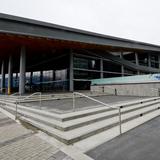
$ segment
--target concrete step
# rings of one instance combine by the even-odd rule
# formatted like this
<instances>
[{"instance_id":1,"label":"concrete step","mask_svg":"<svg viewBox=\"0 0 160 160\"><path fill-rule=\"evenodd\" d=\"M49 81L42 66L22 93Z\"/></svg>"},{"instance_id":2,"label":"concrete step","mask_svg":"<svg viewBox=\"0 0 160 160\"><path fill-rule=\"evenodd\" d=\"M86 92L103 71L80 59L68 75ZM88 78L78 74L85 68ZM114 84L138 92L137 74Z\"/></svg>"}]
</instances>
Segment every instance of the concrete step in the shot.
<instances>
[{"instance_id":1,"label":"concrete step","mask_svg":"<svg viewBox=\"0 0 160 160\"><path fill-rule=\"evenodd\" d=\"M107 111L114 110L110 108L108 108L105 106L99 105L99 107L97 106L96 108L92 108L85 110L79 111L68 113L62 115L62 121L68 121L73 119L77 119L83 117L92 115L105 112ZM151 98L140 100L135 100L128 102L123 103L125 102L123 102L118 104L112 105L109 107L113 107L117 108L121 106L123 106L123 108L129 107L132 106L132 107L143 104L148 103L149 106L149 103L153 103L152 102L160 100L160 98L158 97L153 97L155 98Z\"/></svg>"},{"instance_id":2,"label":"concrete step","mask_svg":"<svg viewBox=\"0 0 160 160\"><path fill-rule=\"evenodd\" d=\"M33 125L47 132L61 141L67 144L71 144L81 140L99 133L109 129L119 124L118 117L114 117L97 122L91 124L78 128L68 131L64 132L56 129L40 122L29 118L23 117L21 117L22 120L32 124ZM148 114L157 110L158 106L159 105L153 105L153 106L148 108L144 108L140 110L124 114L122 117L122 123L124 123L133 119L135 119L141 115L143 115Z\"/></svg>"},{"instance_id":3,"label":"concrete step","mask_svg":"<svg viewBox=\"0 0 160 160\"><path fill-rule=\"evenodd\" d=\"M100 113L111 110L111 109L108 108L103 106L96 106L96 107L85 110L78 111L69 113L63 114L59 116L58 116L60 121L65 121L73 119L82 117L92 115L99 113ZM149 98L141 100L136 100L129 102L125 102L125 103L123 102L120 104L113 105L113 107L118 107L122 105L124 107L136 105L142 103L146 103L150 101L156 101L160 98L159 97L155 97L153 98ZM37 113L41 115L43 114L49 117L57 119L56 114L51 113L46 111L42 112L41 111L41 110L30 108L29 107L25 108L24 109L23 103L19 105L18 104L18 108L23 107L24 110L27 109L35 113ZM8 103L9 105L11 104L9 103ZM6 101L5 103L7 103Z\"/></svg>"},{"instance_id":4,"label":"concrete step","mask_svg":"<svg viewBox=\"0 0 160 160\"><path fill-rule=\"evenodd\" d=\"M35 120L37 119L37 120L47 124L58 129L66 131L67 130L69 130L83 126L94 122L100 121L104 119L110 118L118 115L118 111L116 110L111 110L106 112L100 113L93 115L85 117L81 117L81 118L68 121L61 123L58 121L48 117L40 115L30 112L26 111L23 109L19 108L18 111L21 114L28 117L29 118L31 118ZM141 109L145 108L146 107L151 107L153 105L157 104L158 101L154 101L152 102L148 102L145 104L140 104L133 108L129 107L123 108L122 111L122 115L126 113ZM15 109L15 108L8 106L7 107L7 108L14 111Z\"/></svg>"},{"instance_id":5,"label":"concrete step","mask_svg":"<svg viewBox=\"0 0 160 160\"><path fill-rule=\"evenodd\" d=\"M17 105L18 111L19 109L22 110L27 111L31 113L35 113L35 114L51 118L57 120L61 121L61 115L60 114L52 113L51 113L48 111L37 109L32 108L30 107L26 107L21 105ZM7 105L9 109L9 106L12 110L16 110L16 104L11 103L7 103L6 101L6 105L3 106L4 110L6 108L7 110Z\"/></svg>"},{"instance_id":6,"label":"concrete step","mask_svg":"<svg viewBox=\"0 0 160 160\"><path fill-rule=\"evenodd\" d=\"M92 137L96 135L111 129L119 125L118 109L108 109L107 107L103 107L74 112L73 113L61 114L56 114L45 111L22 106L23 105L18 105L18 112L24 116L20 116L20 119L29 123L53 136L63 142L67 144L72 144L87 138ZM122 118L122 124L128 123L133 120L138 119L141 115L143 118L143 116L151 114L154 112L159 112L159 105L160 99L158 98L151 98L143 100L128 102L123 103L114 105L114 107L124 106L121 110L122 112L121 120ZM10 111L11 112L15 112L15 104L7 103L6 102L7 106L3 106L3 108ZM127 128L132 127L131 125Z\"/></svg>"},{"instance_id":7,"label":"concrete step","mask_svg":"<svg viewBox=\"0 0 160 160\"><path fill-rule=\"evenodd\" d=\"M45 100L43 101L48 100L52 100L56 99L54 100L63 99L69 99L67 98L71 99L73 96L73 94L72 93L68 93L66 94L42 94L41 97L42 101ZM27 97L27 95L25 96L5 95L1 95L0 98L0 100L3 100L5 97L6 101L11 102L11 101L14 102L17 100L21 100L23 103L23 99ZM38 101L40 99L40 95L32 95L34 96L30 97L24 101L31 102ZM96 97L106 95L105 93L84 93L87 95L92 97ZM77 95L74 96L77 97L81 97L83 96Z\"/></svg>"},{"instance_id":8,"label":"concrete step","mask_svg":"<svg viewBox=\"0 0 160 160\"><path fill-rule=\"evenodd\" d=\"M107 130L95 135L82 140L75 143L74 144L75 147L80 149L81 151L86 152L87 152L108 141L109 141L114 138L120 135L119 132L119 126L116 126L112 128L108 130ZM122 133L124 133L138 126L143 124L152 119L160 115L160 110L155 110L157 111L152 112L141 117L139 117L135 119L122 124Z\"/></svg>"},{"instance_id":9,"label":"concrete step","mask_svg":"<svg viewBox=\"0 0 160 160\"><path fill-rule=\"evenodd\" d=\"M68 121L64 121L63 123L59 121L52 119L54 118L46 117L46 115L40 115L29 110L28 111L26 107L25 111L24 108L18 108L18 112L19 114L24 116L35 120L45 124L51 126L55 128L63 131L67 131L73 129L86 125L96 122L113 117L117 116L118 114L118 110L114 110L106 111L102 113L98 113L93 115L83 117L76 119L75 119ZM121 109L122 115L131 112L139 110L146 108L149 108L154 105L158 103L160 100L156 101L153 101L145 103L139 104L133 107L126 107ZM6 106L4 107L14 113L15 109L15 106L14 108L11 106Z\"/></svg>"}]
</instances>

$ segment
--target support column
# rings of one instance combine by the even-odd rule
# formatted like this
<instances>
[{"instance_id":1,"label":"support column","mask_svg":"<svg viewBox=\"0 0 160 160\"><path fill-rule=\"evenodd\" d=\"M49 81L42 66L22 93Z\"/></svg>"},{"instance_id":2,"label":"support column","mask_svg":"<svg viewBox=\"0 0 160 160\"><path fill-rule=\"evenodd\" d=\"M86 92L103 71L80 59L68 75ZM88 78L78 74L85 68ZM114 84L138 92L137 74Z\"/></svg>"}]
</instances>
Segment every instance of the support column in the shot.
<instances>
[{"instance_id":1,"label":"support column","mask_svg":"<svg viewBox=\"0 0 160 160\"><path fill-rule=\"evenodd\" d=\"M12 83L12 56L9 57L8 68L8 95L12 94L11 93Z\"/></svg>"},{"instance_id":2,"label":"support column","mask_svg":"<svg viewBox=\"0 0 160 160\"><path fill-rule=\"evenodd\" d=\"M103 58L101 58L100 61L100 78L101 78L105 77L103 75Z\"/></svg>"},{"instance_id":3,"label":"support column","mask_svg":"<svg viewBox=\"0 0 160 160\"><path fill-rule=\"evenodd\" d=\"M135 51L135 59L136 65L139 65L139 58L137 53ZM140 71L138 69L137 72L138 76L140 73Z\"/></svg>"},{"instance_id":4,"label":"support column","mask_svg":"<svg viewBox=\"0 0 160 160\"><path fill-rule=\"evenodd\" d=\"M124 65L122 63L121 68L121 75L123 78L124 74ZM120 53L120 58L123 59L123 52Z\"/></svg>"},{"instance_id":5,"label":"support column","mask_svg":"<svg viewBox=\"0 0 160 160\"><path fill-rule=\"evenodd\" d=\"M43 71L40 71L40 90L42 91L43 86L42 81L43 83Z\"/></svg>"},{"instance_id":6,"label":"support column","mask_svg":"<svg viewBox=\"0 0 160 160\"><path fill-rule=\"evenodd\" d=\"M22 48L21 46L20 60L20 70L19 85L19 93L20 95L25 93L25 78L26 64L26 50L24 46Z\"/></svg>"},{"instance_id":7,"label":"support column","mask_svg":"<svg viewBox=\"0 0 160 160\"><path fill-rule=\"evenodd\" d=\"M151 54L149 52L148 57L148 66L151 67Z\"/></svg>"},{"instance_id":8,"label":"support column","mask_svg":"<svg viewBox=\"0 0 160 160\"><path fill-rule=\"evenodd\" d=\"M69 91L71 91L71 93L74 89L74 85L73 78L74 74L73 71L74 73L73 68L73 53L71 49L70 54L69 62L70 60L69 73Z\"/></svg>"},{"instance_id":9,"label":"support column","mask_svg":"<svg viewBox=\"0 0 160 160\"><path fill-rule=\"evenodd\" d=\"M52 90L56 89L55 88L55 82L56 74L54 69L52 72L53 73L52 82L53 80L52 85Z\"/></svg>"},{"instance_id":10,"label":"support column","mask_svg":"<svg viewBox=\"0 0 160 160\"><path fill-rule=\"evenodd\" d=\"M160 55L158 55L158 66L160 70Z\"/></svg>"},{"instance_id":11,"label":"support column","mask_svg":"<svg viewBox=\"0 0 160 160\"><path fill-rule=\"evenodd\" d=\"M4 64L4 60L2 61L1 70L1 77L2 75L1 80L1 92L3 92L5 87L5 75Z\"/></svg>"},{"instance_id":12,"label":"support column","mask_svg":"<svg viewBox=\"0 0 160 160\"><path fill-rule=\"evenodd\" d=\"M30 75L30 92L32 92L32 82L33 72L31 70Z\"/></svg>"}]
</instances>

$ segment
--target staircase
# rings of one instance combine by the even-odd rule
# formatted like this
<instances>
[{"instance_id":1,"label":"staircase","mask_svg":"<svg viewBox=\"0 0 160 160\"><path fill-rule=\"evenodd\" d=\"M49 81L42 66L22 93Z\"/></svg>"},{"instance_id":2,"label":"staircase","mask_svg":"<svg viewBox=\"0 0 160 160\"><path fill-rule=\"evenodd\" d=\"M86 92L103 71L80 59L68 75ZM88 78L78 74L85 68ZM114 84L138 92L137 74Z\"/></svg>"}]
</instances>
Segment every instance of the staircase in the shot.
<instances>
[{"instance_id":1,"label":"staircase","mask_svg":"<svg viewBox=\"0 0 160 160\"><path fill-rule=\"evenodd\" d=\"M128 102L123 102L120 104L116 104L109 107L102 105L96 108L94 106L93 108L69 113L61 114L52 113L48 111L26 107L21 105L17 105L18 119L19 119L33 125L34 126L54 137L60 141L68 145L73 144L78 147L85 151L87 151L100 144L115 137L120 135L120 133L123 133L155 117L160 115L160 97L155 97L153 98L147 98L140 100L136 100ZM16 115L16 104L8 102L1 101L1 108L15 115ZM120 115L118 109L120 107Z\"/></svg>"},{"instance_id":2,"label":"staircase","mask_svg":"<svg viewBox=\"0 0 160 160\"><path fill-rule=\"evenodd\" d=\"M52 100L69 99L73 97L72 93L67 93L51 94L43 94L40 92L36 92L30 95L19 95L19 93L17 92L11 95L1 95L0 97L0 101L2 101L14 103L17 101L18 102L24 103L29 102L45 101ZM106 95L106 93L94 92L86 92L85 95L87 95L91 97L101 96ZM76 97L81 97L80 95L76 95Z\"/></svg>"}]
</instances>

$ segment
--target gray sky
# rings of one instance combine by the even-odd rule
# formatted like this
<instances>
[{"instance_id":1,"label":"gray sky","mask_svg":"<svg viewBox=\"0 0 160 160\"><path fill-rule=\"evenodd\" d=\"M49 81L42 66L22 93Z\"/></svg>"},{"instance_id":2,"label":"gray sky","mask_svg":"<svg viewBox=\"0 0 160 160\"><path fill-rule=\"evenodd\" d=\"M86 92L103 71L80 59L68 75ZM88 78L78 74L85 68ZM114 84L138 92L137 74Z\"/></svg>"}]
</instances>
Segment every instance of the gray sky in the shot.
<instances>
[{"instance_id":1,"label":"gray sky","mask_svg":"<svg viewBox=\"0 0 160 160\"><path fill-rule=\"evenodd\" d=\"M96 32L113 36L131 39L146 42L152 43L160 45L160 0L0 0L0 12L30 18L49 22L53 23L72 27L86 30Z\"/></svg>"}]
</instances>

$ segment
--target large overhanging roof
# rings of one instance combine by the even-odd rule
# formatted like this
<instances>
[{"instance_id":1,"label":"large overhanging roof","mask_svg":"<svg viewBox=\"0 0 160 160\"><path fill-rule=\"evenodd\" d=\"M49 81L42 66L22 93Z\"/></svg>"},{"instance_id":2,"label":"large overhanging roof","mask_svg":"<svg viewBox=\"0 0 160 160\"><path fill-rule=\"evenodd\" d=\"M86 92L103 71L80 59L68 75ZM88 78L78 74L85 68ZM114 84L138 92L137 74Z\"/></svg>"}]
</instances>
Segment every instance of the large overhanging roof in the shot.
<instances>
[{"instance_id":1,"label":"large overhanging roof","mask_svg":"<svg viewBox=\"0 0 160 160\"><path fill-rule=\"evenodd\" d=\"M6 39L3 37L12 35L13 36L18 36L23 39L24 37L28 39L29 40L33 38L40 39L47 40L53 40L57 42L55 43L66 43L70 44L71 41L74 47L73 43L74 45L79 44L79 46L86 46L90 48L98 47L102 49L107 49L109 48L115 50L113 49L126 50L140 50L147 51L160 52L160 46L141 42L125 39L109 36L95 33L76 29L71 28L53 24L39 21L35 20L28 19L10 15L0 13L0 38L2 39ZM0 39L0 42L2 45L1 41Z\"/></svg>"}]
</instances>

